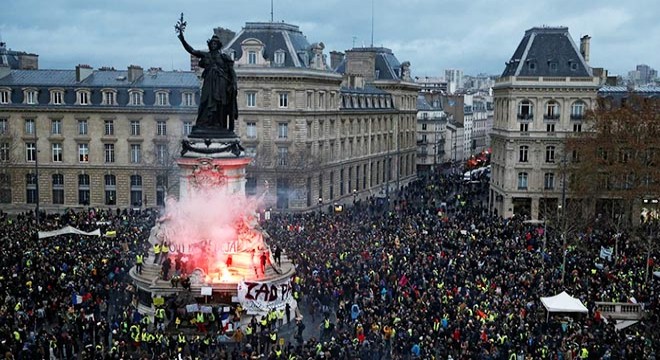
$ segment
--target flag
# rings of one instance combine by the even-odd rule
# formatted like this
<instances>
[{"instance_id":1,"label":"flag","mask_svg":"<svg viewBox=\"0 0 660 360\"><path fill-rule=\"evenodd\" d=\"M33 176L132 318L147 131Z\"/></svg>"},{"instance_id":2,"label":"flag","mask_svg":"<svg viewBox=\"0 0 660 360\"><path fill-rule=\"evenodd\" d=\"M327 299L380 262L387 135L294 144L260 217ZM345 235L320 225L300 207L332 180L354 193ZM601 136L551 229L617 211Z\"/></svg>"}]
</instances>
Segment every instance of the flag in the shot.
<instances>
[{"instance_id":1,"label":"flag","mask_svg":"<svg viewBox=\"0 0 660 360\"><path fill-rule=\"evenodd\" d=\"M83 297L81 295L73 294L72 297L72 304L74 305L81 304L83 301Z\"/></svg>"}]
</instances>

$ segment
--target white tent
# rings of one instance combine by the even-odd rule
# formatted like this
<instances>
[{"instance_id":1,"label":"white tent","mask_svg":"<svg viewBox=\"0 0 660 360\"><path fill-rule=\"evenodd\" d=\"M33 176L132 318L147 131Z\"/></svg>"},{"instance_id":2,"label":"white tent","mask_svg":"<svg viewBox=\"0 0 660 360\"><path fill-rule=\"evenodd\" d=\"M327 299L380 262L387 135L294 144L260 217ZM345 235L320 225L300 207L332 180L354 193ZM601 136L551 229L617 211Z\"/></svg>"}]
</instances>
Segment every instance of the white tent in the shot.
<instances>
[{"instance_id":1,"label":"white tent","mask_svg":"<svg viewBox=\"0 0 660 360\"><path fill-rule=\"evenodd\" d=\"M546 309L548 313L555 312L563 312L584 313L588 313L588 309L584 306L580 300L571 296L564 291L557 295L549 297L541 297L541 301Z\"/></svg>"},{"instance_id":2,"label":"white tent","mask_svg":"<svg viewBox=\"0 0 660 360\"><path fill-rule=\"evenodd\" d=\"M67 234L77 234L91 236L100 236L100 229L97 229L91 232L85 232L71 226L66 226L58 230L50 231L38 232L38 236L40 239L55 236Z\"/></svg>"}]
</instances>

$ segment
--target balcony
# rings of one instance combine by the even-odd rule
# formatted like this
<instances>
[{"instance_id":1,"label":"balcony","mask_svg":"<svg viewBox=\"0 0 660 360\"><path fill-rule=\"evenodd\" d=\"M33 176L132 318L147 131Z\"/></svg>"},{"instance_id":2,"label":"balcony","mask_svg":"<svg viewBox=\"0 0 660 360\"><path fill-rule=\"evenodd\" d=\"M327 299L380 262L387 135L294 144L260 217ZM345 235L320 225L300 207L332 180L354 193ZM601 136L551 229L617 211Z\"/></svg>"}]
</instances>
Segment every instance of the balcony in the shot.
<instances>
[{"instance_id":1,"label":"balcony","mask_svg":"<svg viewBox=\"0 0 660 360\"><path fill-rule=\"evenodd\" d=\"M544 114L544 120L556 121L560 119L560 115L558 114Z\"/></svg>"},{"instance_id":2,"label":"balcony","mask_svg":"<svg viewBox=\"0 0 660 360\"><path fill-rule=\"evenodd\" d=\"M615 320L640 320L648 315L644 308L644 304L624 303L596 302L597 309L603 318L611 318Z\"/></svg>"},{"instance_id":3,"label":"balcony","mask_svg":"<svg viewBox=\"0 0 660 360\"><path fill-rule=\"evenodd\" d=\"M533 121L533 114L522 114L518 113L517 116L518 120L531 121Z\"/></svg>"},{"instance_id":4,"label":"balcony","mask_svg":"<svg viewBox=\"0 0 660 360\"><path fill-rule=\"evenodd\" d=\"M428 144L428 140L424 139L418 139L416 143L418 145L416 146L420 146L427 145Z\"/></svg>"},{"instance_id":5,"label":"balcony","mask_svg":"<svg viewBox=\"0 0 660 360\"><path fill-rule=\"evenodd\" d=\"M584 120L584 114L571 114L570 117L571 120L578 121Z\"/></svg>"}]
</instances>

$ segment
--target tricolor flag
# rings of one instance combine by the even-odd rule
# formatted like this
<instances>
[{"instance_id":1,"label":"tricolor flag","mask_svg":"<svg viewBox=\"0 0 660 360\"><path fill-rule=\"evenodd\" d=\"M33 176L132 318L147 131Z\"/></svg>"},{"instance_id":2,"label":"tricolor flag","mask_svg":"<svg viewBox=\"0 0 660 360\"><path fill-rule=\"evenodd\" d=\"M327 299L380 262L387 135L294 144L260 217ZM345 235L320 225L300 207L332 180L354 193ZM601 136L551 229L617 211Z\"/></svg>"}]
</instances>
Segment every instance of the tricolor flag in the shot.
<instances>
[{"instance_id":1,"label":"tricolor flag","mask_svg":"<svg viewBox=\"0 0 660 360\"><path fill-rule=\"evenodd\" d=\"M73 294L72 297L72 304L74 305L81 304L83 301L83 297L81 295Z\"/></svg>"}]
</instances>

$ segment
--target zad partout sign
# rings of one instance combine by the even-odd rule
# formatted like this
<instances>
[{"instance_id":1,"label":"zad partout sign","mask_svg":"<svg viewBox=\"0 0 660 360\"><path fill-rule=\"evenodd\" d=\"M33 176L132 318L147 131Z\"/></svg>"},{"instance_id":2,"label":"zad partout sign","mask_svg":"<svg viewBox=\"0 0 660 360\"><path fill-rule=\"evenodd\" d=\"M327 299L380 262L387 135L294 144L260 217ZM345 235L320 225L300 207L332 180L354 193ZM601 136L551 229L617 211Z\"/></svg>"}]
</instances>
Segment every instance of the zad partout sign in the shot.
<instances>
[{"instance_id":1,"label":"zad partout sign","mask_svg":"<svg viewBox=\"0 0 660 360\"><path fill-rule=\"evenodd\" d=\"M292 287L290 277L282 280L269 282L249 281L243 281L239 283L237 291L238 299L244 309L249 312L260 312L283 307L292 297Z\"/></svg>"}]
</instances>

